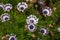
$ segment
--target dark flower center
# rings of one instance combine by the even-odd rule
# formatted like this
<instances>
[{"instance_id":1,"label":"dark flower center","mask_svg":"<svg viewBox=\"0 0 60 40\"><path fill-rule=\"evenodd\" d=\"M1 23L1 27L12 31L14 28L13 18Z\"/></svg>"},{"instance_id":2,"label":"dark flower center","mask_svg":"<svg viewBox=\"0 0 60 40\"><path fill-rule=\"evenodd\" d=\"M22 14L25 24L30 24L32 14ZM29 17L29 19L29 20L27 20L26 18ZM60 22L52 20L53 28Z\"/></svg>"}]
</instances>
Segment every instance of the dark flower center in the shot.
<instances>
[{"instance_id":1,"label":"dark flower center","mask_svg":"<svg viewBox=\"0 0 60 40\"><path fill-rule=\"evenodd\" d=\"M33 21L35 20L30 20L31 23L35 22Z\"/></svg>"},{"instance_id":2,"label":"dark flower center","mask_svg":"<svg viewBox=\"0 0 60 40\"><path fill-rule=\"evenodd\" d=\"M6 20L8 20L7 16L5 19Z\"/></svg>"},{"instance_id":3,"label":"dark flower center","mask_svg":"<svg viewBox=\"0 0 60 40\"><path fill-rule=\"evenodd\" d=\"M23 7L19 8L22 10L25 8Z\"/></svg>"},{"instance_id":4,"label":"dark flower center","mask_svg":"<svg viewBox=\"0 0 60 40\"><path fill-rule=\"evenodd\" d=\"M44 14L47 14L47 11L44 11Z\"/></svg>"},{"instance_id":5,"label":"dark flower center","mask_svg":"<svg viewBox=\"0 0 60 40\"><path fill-rule=\"evenodd\" d=\"M39 31L42 33L44 33L44 30Z\"/></svg>"},{"instance_id":6,"label":"dark flower center","mask_svg":"<svg viewBox=\"0 0 60 40\"><path fill-rule=\"evenodd\" d=\"M7 10L10 10L10 8L7 8Z\"/></svg>"},{"instance_id":7,"label":"dark flower center","mask_svg":"<svg viewBox=\"0 0 60 40\"><path fill-rule=\"evenodd\" d=\"M30 25L30 29L33 29L33 25Z\"/></svg>"},{"instance_id":8,"label":"dark flower center","mask_svg":"<svg viewBox=\"0 0 60 40\"><path fill-rule=\"evenodd\" d=\"M10 40L14 40L16 39L12 37Z\"/></svg>"}]
</instances>

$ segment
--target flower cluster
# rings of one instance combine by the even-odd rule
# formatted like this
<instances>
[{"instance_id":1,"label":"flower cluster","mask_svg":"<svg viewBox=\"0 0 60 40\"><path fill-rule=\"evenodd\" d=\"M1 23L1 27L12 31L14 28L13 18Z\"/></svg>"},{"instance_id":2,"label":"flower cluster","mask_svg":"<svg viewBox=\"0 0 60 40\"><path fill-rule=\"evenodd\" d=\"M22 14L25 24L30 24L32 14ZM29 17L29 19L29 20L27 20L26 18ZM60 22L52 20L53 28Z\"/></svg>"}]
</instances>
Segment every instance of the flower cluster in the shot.
<instances>
[{"instance_id":1,"label":"flower cluster","mask_svg":"<svg viewBox=\"0 0 60 40\"><path fill-rule=\"evenodd\" d=\"M7 4L0 4L0 8L1 8L6 12L7 11L8 12L14 7L9 3Z\"/></svg>"},{"instance_id":2,"label":"flower cluster","mask_svg":"<svg viewBox=\"0 0 60 40\"><path fill-rule=\"evenodd\" d=\"M29 15L31 16L28 16L26 20L28 27L27 27L29 31L34 32L36 28L35 25L37 24L39 19L34 15Z\"/></svg>"}]
</instances>

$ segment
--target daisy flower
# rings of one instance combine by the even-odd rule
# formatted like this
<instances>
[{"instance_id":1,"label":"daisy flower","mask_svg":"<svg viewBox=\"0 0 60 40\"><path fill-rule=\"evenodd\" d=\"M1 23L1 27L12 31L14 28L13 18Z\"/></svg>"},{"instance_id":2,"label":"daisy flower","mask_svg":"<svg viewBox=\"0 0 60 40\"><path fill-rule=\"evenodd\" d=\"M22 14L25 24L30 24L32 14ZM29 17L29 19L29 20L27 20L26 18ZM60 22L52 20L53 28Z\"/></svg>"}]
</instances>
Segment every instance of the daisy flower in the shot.
<instances>
[{"instance_id":1,"label":"daisy flower","mask_svg":"<svg viewBox=\"0 0 60 40\"><path fill-rule=\"evenodd\" d=\"M47 7L45 7L42 11L43 15L45 16L48 15L46 16L51 16L52 15L52 11L51 8Z\"/></svg>"},{"instance_id":2,"label":"daisy flower","mask_svg":"<svg viewBox=\"0 0 60 40\"><path fill-rule=\"evenodd\" d=\"M48 34L48 30L45 28L40 28L40 33L44 35Z\"/></svg>"},{"instance_id":3,"label":"daisy flower","mask_svg":"<svg viewBox=\"0 0 60 40\"><path fill-rule=\"evenodd\" d=\"M4 11L10 12L9 11L14 7L9 3L7 4L5 4L4 7Z\"/></svg>"},{"instance_id":4,"label":"daisy flower","mask_svg":"<svg viewBox=\"0 0 60 40\"><path fill-rule=\"evenodd\" d=\"M20 11L24 12L24 10L28 7L27 3L23 2L21 3L19 2L17 6L17 10Z\"/></svg>"},{"instance_id":5,"label":"daisy flower","mask_svg":"<svg viewBox=\"0 0 60 40\"><path fill-rule=\"evenodd\" d=\"M29 31L34 32L36 28L34 24L29 24L27 27Z\"/></svg>"},{"instance_id":6,"label":"daisy flower","mask_svg":"<svg viewBox=\"0 0 60 40\"><path fill-rule=\"evenodd\" d=\"M1 15L1 19L3 23L4 22L10 20L10 15L7 13L5 13Z\"/></svg>"},{"instance_id":7,"label":"daisy flower","mask_svg":"<svg viewBox=\"0 0 60 40\"><path fill-rule=\"evenodd\" d=\"M29 15L31 16L28 16L26 20L27 24L34 23L32 24L37 24L39 19L34 15Z\"/></svg>"}]
</instances>

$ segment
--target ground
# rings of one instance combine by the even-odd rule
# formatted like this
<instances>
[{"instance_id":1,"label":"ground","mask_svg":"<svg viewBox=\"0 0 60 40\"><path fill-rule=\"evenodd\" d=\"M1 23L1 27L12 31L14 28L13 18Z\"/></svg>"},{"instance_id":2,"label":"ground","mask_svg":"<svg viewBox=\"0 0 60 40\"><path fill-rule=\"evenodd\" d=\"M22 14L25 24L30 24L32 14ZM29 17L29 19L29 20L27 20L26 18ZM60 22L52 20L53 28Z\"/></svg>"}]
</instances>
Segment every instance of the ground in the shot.
<instances>
[{"instance_id":1,"label":"ground","mask_svg":"<svg viewBox=\"0 0 60 40\"><path fill-rule=\"evenodd\" d=\"M2 23L0 19L0 40L1 40L3 34L8 34L12 33L16 34L18 40L33 40L31 37L32 34L35 34L36 37L33 39L36 40L39 38L43 40L59 40L60 38L60 34L57 30L58 27L60 27L60 1L58 0L57 0L57 4L56 7L57 5L57 10L53 12L54 16L54 18L50 17L46 16L48 17L45 17L45 20L43 20L41 15L35 13L35 9L33 7L31 8L26 9L25 12L21 13L22 12L17 11L16 7L18 3L19 2L26 1L24 0L0 0L0 3L5 3L3 4L7 3L11 3L13 5L13 9L9 12L7 12L11 15L10 18L11 16L10 20ZM37 27L36 31L32 33L25 29L26 21L27 16L31 15L29 14L33 14L36 15L39 19L39 21L37 25L35 26ZM40 31L38 31L41 26L47 26L47 28L50 30L48 31L53 31L54 35L53 33L54 36L52 36L49 34L45 36L43 36L38 32ZM55 27L49 28L51 27L48 27L49 24L53 23L53 19L54 21L56 17L57 21L58 20L54 26ZM0 15L4 13L5 13L1 8L0 11ZM52 3L52 5L53 5L53 4ZM27 12L26 13L26 11L27 11Z\"/></svg>"}]
</instances>

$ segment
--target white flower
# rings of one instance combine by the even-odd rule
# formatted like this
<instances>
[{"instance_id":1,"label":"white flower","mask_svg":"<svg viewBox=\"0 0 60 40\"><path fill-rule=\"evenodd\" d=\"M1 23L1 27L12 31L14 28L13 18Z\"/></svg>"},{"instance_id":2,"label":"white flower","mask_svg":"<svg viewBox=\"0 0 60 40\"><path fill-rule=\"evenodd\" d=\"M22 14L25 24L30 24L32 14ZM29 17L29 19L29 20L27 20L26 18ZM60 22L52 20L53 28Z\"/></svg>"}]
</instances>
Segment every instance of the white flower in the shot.
<instances>
[{"instance_id":1,"label":"white flower","mask_svg":"<svg viewBox=\"0 0 60 40\"><path fill-rule=\"evenodd\" d=\"M17 40L16 36L11 35L8 40Z\"/></svg>"},{"instance_id":2,"label":"white flower","mask_svg":"<svg viewBox=\"0 0 60 40\"><path fill-rule=\"evenodd\" d=\"M48 34L48 30L45 28L41 28L40 30L40 34L41 33L44 35Z\"/></svg>"},{"instance_id":3,"label":"white flower","mask_svg":"<svg viewBox=\"0 0 60 40\"><path fill-rule=\"evenodd\" d=\"M32 24L37 24L39 19L34 15L29 15L31 16L28 16L26 20L27 24L34 23Z\"/></svg>"},{"instance_id":4,"label":"white flower","mask_svg":"<svg viewBox=\"0 0 60 40\"><path fill-rule=\"evenodd\" d=\"M7 4L5 4L4 7L4 11L7 11L8 12L13 8L11 4L9 3Z\"/></svg>"},{"instance_id":5,"label":"white flower","mask_svg":"<svg viewBox=\"0 0 60 40\"><path fill-rule=\"evenodd\" d=\"M52 12L51 8L47 7L45 8L44 8L42 12L43 14L44 15L51 16Z\"/></svg>"},{"instance_id":6,"label":"white flower","mask_svg":"<svg viewBox=\"0 0 60 40\"><path fill-rule=\"evenodd\" d=\"M32 32L36 31L34 30L36 29L34 24L31 24L27 25L28 30Z\"/></svg>"},{"instance_id":7,"label":"white flower","mask_svg":"<svg viewBox=\"0 0 60 40\"><path fill-rule=\"evenodd\" d=\"M1 19L3 23L4 22L10 20L10 15L7 13L5 13L1 15Z\"/></svg>"},{"instance_id":8,"label":"white flower","mask_svg":"<svg viewBox=\"0 0 60 40\"><path fill-rule=\"evenodd\" d=\"M4 4L0 4L0 8L4 9Z\"/></svg>"},{"instance_id":9,"label":"white flower","mask_svg":"<svg viewBox=\"0 0 60 40\"><path fill-rule=\"evenodd\" d=\"M60 32L60 26L57 30Z\"/></svg>"},{"instance_id":10,"label":"white flower","mask_svg":"<svg viewBox=\"0 0 60 40\"><path fill-rule=\"evenodd\" d=\"M22 3L18 3L17 8L18 12L19 11L25 12L23 11L28 7L27 3L23 2Z\"/></svg>"}]
</instances>

